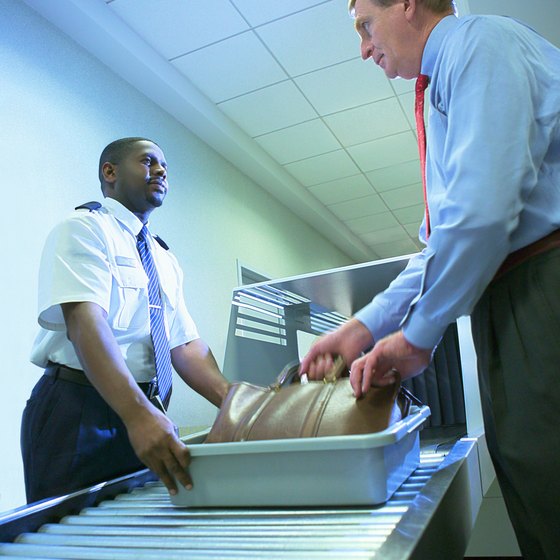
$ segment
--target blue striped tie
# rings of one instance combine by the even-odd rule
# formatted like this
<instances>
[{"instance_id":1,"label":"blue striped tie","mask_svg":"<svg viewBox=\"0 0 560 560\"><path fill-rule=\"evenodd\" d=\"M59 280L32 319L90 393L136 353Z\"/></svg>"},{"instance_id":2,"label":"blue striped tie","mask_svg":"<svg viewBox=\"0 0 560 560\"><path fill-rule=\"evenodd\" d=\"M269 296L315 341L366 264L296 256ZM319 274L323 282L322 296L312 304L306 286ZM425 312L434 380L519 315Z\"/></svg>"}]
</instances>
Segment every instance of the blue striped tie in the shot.
<instances>
[{"instance_id":1,"label":"blue striped tie","mask_svg":"<svg viewBox=\"0 0 560 560\"><path fill-rule=\"evenodd\" d=\"M148 284L150 327L150 332L154 349L155 368L160 397L166 409L167 409L171 395L172 385L172 368L170 354L170 348L165 329L164 316L159 284L153 259L146 240L148 230L144 225L137 237L137 248L144 268L149 280Z\"/></svg>"}]
</instances>

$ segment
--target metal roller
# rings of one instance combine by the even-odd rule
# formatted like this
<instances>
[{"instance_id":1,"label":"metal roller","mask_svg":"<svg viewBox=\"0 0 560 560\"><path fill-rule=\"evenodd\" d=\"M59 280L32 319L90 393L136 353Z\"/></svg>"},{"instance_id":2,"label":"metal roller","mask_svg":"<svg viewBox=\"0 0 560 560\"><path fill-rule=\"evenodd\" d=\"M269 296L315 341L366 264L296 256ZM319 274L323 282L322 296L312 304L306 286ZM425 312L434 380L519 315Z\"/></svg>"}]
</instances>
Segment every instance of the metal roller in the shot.
<instances>
[{"instance_id":1,"label":"metal roller","mask_svg":"<svg viewBox=\"0 0 560 560\"><path fill-rule=\"evenodd\" d=\"M157 482L148 482L130 492L82 509L77 515L65 515L58 523L45 523L36 532L24 531L12 542L0 543L0 557L53 559L57 558L104 559L126 559L135 560L153 558L171 560L178 558L370 558L379 554L383 559L392 558L390 550L403 552L405 543L418 543L428 526L416 526L415 517L428 515L430 508L425 506L432 493L447 490L436 478L444 478L449 485L456 477L467 454L471 452L474 444L459 443L463 453L453 460L442 453L421 453L421 464L387 503L377 507L263 508L190 509L173 507L163 485ZM398 559L414 557L414 547L409 546L412 550ZM438 502L432 500L432 514L437 510ZM424 504L422 511L417 508L420 503Z\"/></svg>"}]
</instances>

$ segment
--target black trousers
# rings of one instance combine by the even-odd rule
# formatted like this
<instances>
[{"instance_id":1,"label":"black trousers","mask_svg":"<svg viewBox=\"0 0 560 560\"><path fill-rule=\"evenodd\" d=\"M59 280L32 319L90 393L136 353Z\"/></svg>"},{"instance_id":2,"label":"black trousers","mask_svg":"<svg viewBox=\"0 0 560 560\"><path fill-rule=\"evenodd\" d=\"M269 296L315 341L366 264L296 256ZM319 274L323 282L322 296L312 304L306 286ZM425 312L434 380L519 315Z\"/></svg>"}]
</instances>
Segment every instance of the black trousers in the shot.
<instances>
[{"instance_id":1,"label":"black trousers","mask_svg":"<svg viewBox=\"0 0 560 560\"><path fill-rule=\"evenodd\" d=\"M43 375L35 386L24 410L21 429L21 444L27 501L30 503L54 496L66 494L100 482L145 468L136 456L129 442L125 426L120 419L105 402L93 387L73 383Z\"/></svg>"},{"instance_id":2,"label":"black trousers","mask_svg":"<svg viewBox=\"0 0 560 560\"><path fill-rule=\"evenodd\" d=\"M560 249L553 249L545 253L535 256L507 273L488 287L471 316L473 335L478 358L479 377L486 438L503 496L525 560L557 560L560 549L560 434L559 425L560 403Z\"/></svg>"}]
</instances>

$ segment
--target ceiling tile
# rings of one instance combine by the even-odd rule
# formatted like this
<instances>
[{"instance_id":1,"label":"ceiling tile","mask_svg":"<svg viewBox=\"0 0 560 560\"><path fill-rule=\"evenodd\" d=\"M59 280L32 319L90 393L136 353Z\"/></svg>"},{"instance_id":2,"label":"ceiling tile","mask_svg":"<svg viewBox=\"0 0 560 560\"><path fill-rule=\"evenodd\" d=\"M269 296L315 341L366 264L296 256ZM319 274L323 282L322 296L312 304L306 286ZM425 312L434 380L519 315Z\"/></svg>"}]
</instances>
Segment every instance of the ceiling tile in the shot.
<instances>
[{"instance_id":1,"label":"ceiling tile","mask_svg":"<svg viewBox=\"0 0 560 560\"><path fill-rule=\"evenodd\" d=\"M239 124L256 142L300 181L314 197L305 203L295 194L298 215L313 221L325 206L342 220L355 235L361 236L375 254L385 257L417 251L421 246L416 237L424 212L418 153L415 136L414 101L415 80L390 79L370 60L363 62L360 57L359 40L347 11L347 0L105 0L108 10L122 20L123 37L129 27L161 55L162 68L166 71L165 57L227 115ZM472 12L506 13L526 21L558 42L559 0L540 0L547 8L534 9L532 3L519 0L464 0ZM176 89L171 83L161 83L161 98L175 99ZM123 43L123 56L137 57L138 53ZM238 161L241 169L250 169L242 155Z\"/></svg>"},{"instance_id":2,"label":"ceiling tile","mask_svg":"<svg viewBox=\"0 0 560 560\"><path fill-rule=\"evenodd\" d=\"M316 185L309 187L309 191L324 204L328 205L366 196L372 194L373 190L371 186L363 174L361 174Z\"/></svg>"},{"instance_id":3,"label":"ceiling tile","mask_svg":"<svg viewBox=\"0 0 560 560\"><path fill-rule=\"evenodd\" d=\"M421 221L417 221L419 222L403 225L404 229L408 232L411 237L416 239L418 236L421 223Z\"/></svg>"},{"instance_id":4,"label":"ceiling tile","mask_svg":"<svg viewBox=\"0 0 560 560\"><path fill-rule=\"evenodd\" d=\"M397 96L412 130L416 136L415 104L415 94L416 93L412 92ZM424 119L426 130L428 129L429 103L427 102L429 93L427 92L430 90L426 90L425 96L424 113Z\"/></svg>"},{"instance_id":5,"label":"ceiling tile","mask_svg":"<svg viewBox=\"0 0 560 560\"><path fill-rule=\"evenodd\" d=\"M247 30L249 26L228 0L213 0L210 19L207 0L158 0L156 5L153 0L115 0L107 5L149 44L157 51L168 59L178 56Z\"/></svg>"},{"instance_id":6,"label":"ceiling tile","mask_svg":"<svg viewBox=\"0 0 560 560\"><path fill-rule=\"evenodd\" d=\"M410 161L418 157L418 148L415 136L411 131L402 133L369 142L348 148L348 151L362 171L366 172Z\"/></svg>"},{"instance_id":7,"label":"ceiling tile","mask_svg":"<svg viewBox=\"0 0 560 560\"><path fill-rule=\"evenodd\" d=\"M303 75L294 80L321 116L390 97L394 97L394 93L385 74L358 58Z\"/></svg>"},{"instance_id":8,"label":"ceiling tile","mask_svg":"<svg viewBox=\"0 0 560 560\"><path fill-rule=\"evenodd\" d=\"M424 206L423 202L421 203L406 207L395 209L393 212L395 216L401 224L412 224L421 223L424 215Z\"/></svg>"},{"instance_id":9,"label":"ceiling tile","mask_svg":"<svg viewBox=\"0 0 560 560\"><path fill-rule=\"evenodd\" d=\"M378 254L380 258L387 258L399 255L404 255L416 253L419 249L411 239L403 240L371 245L371 248Z\"/></svg>"},{"instance_id":10,"label":"ceiling tile","mask_svg":"<svg viewBox=\"0 0 560 560\"><path fill-rule=\"evenodd\" d=\"M410 238L406 230L401 226L397 226L360 235L360 237L366 244L374 246L384 243L398 241L405 241L410 239Z\"/></svg>"},{"instance_id":11,"label":"ceiling tile","mask_svg":"<svg viewBox=\"0 0 560 560\"><path fill-rule=\"evenodd\" d=\"M368 216L348 221L346 224L353 232L359 235L394 227L399 226L399 223L392 212L382 212L384 213L379 213L372 216Z\"/></svg>"},{"instance_id":12,"label":"ceiling tile","mask_svg":"<svg viewBox=\"0 0 560 560\"><path fill-rule=\"evenodd\" d=\"M397 96L412 130L416 134L415 106L415 93L413 92ZM426 94L426 100L424 108L425 123L426 129L428 124L428 119L427 121L429 103L427 103L427 91Z\"/></svg>"},{"instance_id":13,"label":"ceiling tile","mask_svg":"<svg viewBox=\"0 0 560 560\"><path fill-rule=\"evenodd\" d=\"M316 113L291 81L287 81L220 103L219 108L233 120L251 136L256 136L287 127L307 120L311 120L317 117Z\"/></svg>"},{"instance_id":14,"label":"ceiling tile","mask_svg":"<svg viewBox=\"0 0 560 560\"><path fill-rule=\"evenodd\" d=\"M423 202L422 183L412 185L395 189L382 193L381 196L391 210L408 207Z\"/></svg>"},{"instance_id":15,"label":"ceiling tile","mask_svg":"<svg viewBox=\"0 0 560 560\"><path fill-rule=\"evenodd\" d=\"M419 182L421 182L421 171L419 158L408 162L372 171L366 174L377 192L382 192Z\"/></svg>"},{"instance_id":16,"label":"ceiling tile","mask_svg":"<svg viewBox=\"0 0 560 560\"><path fill-rule=\"evenodd\" d=\"M287 75L252 31L248 31L173 60L172 64L211 99L215 103L288 79ZM251 63L247 64L250 59Z\"/></svg>"},{"instance_id":17,"label":"ceiling tile","mask_svg":"<svg viewBox=\"0 0 560 560\"><path fill-rule=\"evenodd\" d=\"M370 195L368 196L343 202L337 204L329 205L330 210L343 221L347 221L366 216L372 215L386 211L387 207L378 195Z\"/></svg>"},{"instance_id":18,"label":"ceiling tile","mask_svg":"<svg viewBox=\"0 0 560 560\"><path fill-rule=\"evenodd\" d=\"M233 3L252 26L257 26L294 13L325 2L325 0L284 0L280 1L276 0L230 0Z\"/></svg>"},{"instance_id":19,"label":"ceiling tile","mask_svg":"<svg viewBox=\"0 0 560 560\"><path fill-rule=\"evenodd\" d=\"M275 55L281 64L290 74L295 76L309 72L344 61L355 58L359 51L359 39L353 28L352 20L349 16L345 2L336 1L321 4L315 7L260 27L256 31Z\"/></svg>"},{"instance_id":20,"label":"ceiling tile","mask_svg":"<svg viewBox=\"0 0 560 560\"><path fill-rule=\"evenodd\" d=\"M256 141L273 157L281 164L285 164L340 149L340 144L322 120L317 119L257 137Z\"/></svg>"},{"instance_id":21,"label":"ceiling tile","mask_svg":"<svg viewBox=\"0 0 560 560\"><path fill-rule=\"evenodd\" d=\"M396 94L399 95L406 93L415 91L415 86L416 80L412 79L413 80L407 80L400 78L396 78L389 81L393 87Z\"/></svg>"},{"instance_id":22,"label":"ceiling tile","mask_svg":"<svg viewBox=\"0 0 560 560\"><path fill-rule=\"evenodd\" d=\"M285 169L289 172L305 186L310 186L358 174L359 171L353 161L343 149L337 151L310 158L290 164L286 165Z\"/></svg>"},{"instance_id":23,"label":"ceiling tile","mask_svg":"<svg viewBox=\"0 0 560 560\"><path fill-rule=\"evenodd\" d=\"M396 98L388 99L351 109L324 117L325 122L344 146L351 146L409 130L409 125Z\"/></svg>"}]
</instances>

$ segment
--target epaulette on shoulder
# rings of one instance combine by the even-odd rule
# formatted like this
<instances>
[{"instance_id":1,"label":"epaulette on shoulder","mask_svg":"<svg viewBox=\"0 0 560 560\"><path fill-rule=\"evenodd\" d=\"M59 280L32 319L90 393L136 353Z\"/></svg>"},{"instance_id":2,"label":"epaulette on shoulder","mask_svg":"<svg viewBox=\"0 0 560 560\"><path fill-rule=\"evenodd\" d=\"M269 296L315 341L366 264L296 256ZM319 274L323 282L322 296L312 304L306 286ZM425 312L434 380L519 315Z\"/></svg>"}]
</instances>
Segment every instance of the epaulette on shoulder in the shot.
<instances>
[{"instance_id":1,"label":"epaulette on shoulder","mask_svg":"<svg viewBox=\"0 0 560 560\"><path fill-rule=\"evenodd\" d=\"M153 235L154 239L158 242L161 247L166 250L169 250L169 247L163 239L157 235Z\"/></svg>"},{"instance_id":2,"label":"epaulette on shoulder","mask_svg":"<svg viewBox=\"0 0 560 560\"><path fill-rule=\"evenodd\" d=\"M87 209L91 212L100 209L102 206L102 204L96 201L91 201L80 205L75 208L75 210Z\"/></svg>"}]
</instances>

